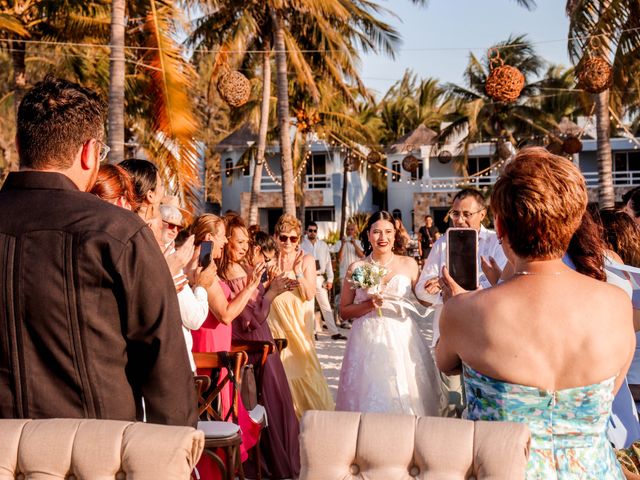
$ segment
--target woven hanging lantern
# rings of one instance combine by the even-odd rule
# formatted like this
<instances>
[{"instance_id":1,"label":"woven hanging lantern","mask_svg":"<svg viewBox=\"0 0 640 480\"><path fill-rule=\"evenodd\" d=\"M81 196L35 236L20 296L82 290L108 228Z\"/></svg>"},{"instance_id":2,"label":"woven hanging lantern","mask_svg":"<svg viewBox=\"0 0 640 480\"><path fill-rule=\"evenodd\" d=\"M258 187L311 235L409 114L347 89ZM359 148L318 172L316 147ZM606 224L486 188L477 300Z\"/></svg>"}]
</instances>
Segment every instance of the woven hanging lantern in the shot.
<instances>
[{"instance_id":1,"label":"woven hanging lantern","mask_svg":"<svg viewBox=\"0 0 640 480\"><path fill-rule=\"evenodd\" d=\"M605 59L600 57L591 57L586 60L579 70L577 76L578 82L578 86L590 93L599 93L606 90L611 87L613 81L612 68L611 64Z\"/></svg>"},{"instance_id":2,"label":"woven hanging lantern","mask_svg":"<svg viewBox=\"0 0 640 480\"><path fill-rule=\"evenodd\" d=\"M446 150L442 150L437 156L438 160L441 164L445 164L449 163L452 159L452 154L450 151Z\"/></svg>"},{"instance_id":3,"label":"woven hanging lantern","mask_svg":"<svg viewBox=\"0 0 640 480\"><path fill-rule=\"evenodd\" d=\"M547 150L551 153L555 155L562 156L564 153L562 140L561 140L555 136L551 138L549 143L546 147Z\"/></svg>"},{"instance_id":4,"label":"woven hanging lantern","mask_svg":"<svg viewBox=\"0 0 640 480\"><path fill-rule=\"evenodd\" d=\"M504 64L497 49L491 49L489 53L491 72L486 82L485 87L486 92L494 101L509 103L517 100L524 86L525 80L524 76L517 68Z\"/></svg>"},{"instance_id":5,"label":"woven hanging lantern","mask_svg":"<svg viewBox=\"0 0 640 480\"><path fill-rule=\"evenodd\" d=\"M241 72L226 70L219 76L217 84L217 89L222 99L232 107L236 108L242 106L249 100L251 92L251 86L250 82Z\"/></svg>"},{"instance_id":6,"label":"woven hanging lantern","mask_svg":"<svg viewBox=\"0 0 640 480\"><path fill-rule=\"evenodd\" d=\"M375 150L371 150L371 151L367 156L367 162L371 164L376 164L381 162L383 157L382 156L379 152Z\"/></svg>"},{"instance_id":7,"label":"woven hanging lantern","mask_svg":"<svg viewBox=\"0 0 640 480\"><path fill-rule=\"evenodd\" d=\"M573 135L569 135L563 142L562 149L565 153L573 155L581 152L583 146L581 140L577 136Z\"/></svg>"},{"instance_id":8,"label":"woven hanging lantern","mask_svg":"<svg viewBox=\"0 0 640 480\"><path fill-rule=\"evenodd\" d=\"M411 154L410 154L403 158L402 165L403 169L411 173L415 173L418 169L419 165L419 159L413 155Z\"/></svg>"}]
</instances>

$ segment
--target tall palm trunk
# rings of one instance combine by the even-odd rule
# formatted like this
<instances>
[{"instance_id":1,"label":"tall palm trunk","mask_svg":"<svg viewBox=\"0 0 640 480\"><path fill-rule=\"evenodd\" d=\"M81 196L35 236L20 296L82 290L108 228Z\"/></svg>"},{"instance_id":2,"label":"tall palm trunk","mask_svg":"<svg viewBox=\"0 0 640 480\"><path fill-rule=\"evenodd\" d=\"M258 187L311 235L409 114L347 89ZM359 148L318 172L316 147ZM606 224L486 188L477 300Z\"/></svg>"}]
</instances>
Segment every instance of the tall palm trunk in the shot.
<instances>
[{"instance_id":1,"label":"tall palm trunk","mask_svg":"<svg viewBox=\"0 0 640 480\"><path fill-rule=\"evenodd\" d=\"M118 163L124 160L124 146L125 142L124 123L125 79L125 56L124 52L125 42L125 10L126 0L113 0L111 15L111 44L110 67L109 104L108 126L109 128L108 143L111 149L110 158L111 163Z\"/></svg>"},{"instance_id":2,"label":"tall palm trunk","mask_svg":"<svg viewBox=\"0 0 640 480\"><path fill-rule=\"evenodd\" d=\"M275 51L277 83L277 108L280 146L282 175L283 197L283 209L285 214L295 215L295 194L292 155L290 135L290 122L286 49L284 35L284 20L281 12L274 13L275 37Z\"/></svg>"},{"instance_id":3,"label":"tall palm trunk","mask_svg":"<svg viewBox=\"0 0 640 480\"><path fill-rule=\"evenodd\" d=\"M341 211L340 234L340 238L344 237L346 233L347 212L347 208L348 202L347 203L348 188L348 183L349 171L347 168L346 160L343 164L343 181L342 188Z\"/></svg>"},{"instance_id":4,"label":"tall palm trunk","mask_svg":"<svg viewBox=\"0 0 640 480\"><path fill-rule=\"evenodd\" d=\"M263 166L265 159L266 140L268 128L269 113L271 90L271 62L270 64L271 49L268 40L265 44L265 51L263 55L263 81L262 100L258 142L254 174L252 181L249 212L249 225L253 225L258 223L258 196L260 190Z\"/></svg>"},{"instance_id":5,"label":"tall palm trunk","mask_svg":"<svg viewBox=\"0 0 640 480\"><path fill-rule=\"evenodd\" d=\"M21 101L26 92L27 87L26 72L26 45L23 41L15 40L11 42L11 56L13 71L13 77L12 84L14 95L14 110L17 120L17 113ZM17 159L10 157L7 163L7 169L10 171L17 170L18 166Z\"/></svg>"},{"instance_id":6,"label":"tall palm trunk","mask_svg":"<svg viewBox=\"0 0 640 480\"><path fill-rule=\"evenodd\" d=\"M609 98L610 94L609 89L595 95L596 107L597 154L598 166L598 196L599 208L610 208L614 207L615 197L613 185L612 170L612 156L610 136Z\"/></svg>"}]
</instances>

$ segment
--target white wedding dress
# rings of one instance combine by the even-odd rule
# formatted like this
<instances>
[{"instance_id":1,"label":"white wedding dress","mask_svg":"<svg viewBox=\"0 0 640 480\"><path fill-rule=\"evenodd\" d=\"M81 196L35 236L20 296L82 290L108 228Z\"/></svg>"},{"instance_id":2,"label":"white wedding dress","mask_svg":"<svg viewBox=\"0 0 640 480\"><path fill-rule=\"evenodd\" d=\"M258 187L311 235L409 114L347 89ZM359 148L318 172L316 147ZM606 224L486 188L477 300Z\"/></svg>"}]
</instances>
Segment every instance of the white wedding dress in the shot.
<instances>
[{"instance_id":1,"label":"white wedding dress","mask_svg":"<svg viewBox=\"0 0 640 480\"><path fill-rule=\"evenodd\" d=\"M354 320L342 365L336 404L336 410L347 411L396 413L424 416L436 416L440 414L442 397L434 361L430 351L408 309L402 306L402 301L395 303L385 300L380 315L376 310ZM383 297L395 300L413 298L411 279L404 275L395 274L383 289ZM365 291L358 289L355 295L354 303L366 302L369 297Z\"/></svg>"}]
</instances>

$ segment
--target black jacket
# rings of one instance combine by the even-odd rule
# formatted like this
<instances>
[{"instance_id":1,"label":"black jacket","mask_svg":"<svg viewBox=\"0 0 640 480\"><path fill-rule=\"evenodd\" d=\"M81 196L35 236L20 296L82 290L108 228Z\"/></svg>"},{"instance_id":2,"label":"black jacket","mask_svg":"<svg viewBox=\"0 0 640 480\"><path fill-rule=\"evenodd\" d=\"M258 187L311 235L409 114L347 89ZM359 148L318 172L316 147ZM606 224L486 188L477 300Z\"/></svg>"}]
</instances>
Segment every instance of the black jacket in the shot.
<instances>
[{"instance_id":1,"label":"black jacket","mask_svg":"<svg viewBox=\"0 0 640 480\"><path fill-rule=\"evenodd\" d=\"M197 422L195 391L183 336L177 298L170 272L150 230L137 215L109 204L90 194L79 191L73 182L61 173L29 172L10 173L0 193L0 418L47 418L54 417L135 420L143 396L148 422L181 425L193 425Z\"/></svg>"}]
</instances>

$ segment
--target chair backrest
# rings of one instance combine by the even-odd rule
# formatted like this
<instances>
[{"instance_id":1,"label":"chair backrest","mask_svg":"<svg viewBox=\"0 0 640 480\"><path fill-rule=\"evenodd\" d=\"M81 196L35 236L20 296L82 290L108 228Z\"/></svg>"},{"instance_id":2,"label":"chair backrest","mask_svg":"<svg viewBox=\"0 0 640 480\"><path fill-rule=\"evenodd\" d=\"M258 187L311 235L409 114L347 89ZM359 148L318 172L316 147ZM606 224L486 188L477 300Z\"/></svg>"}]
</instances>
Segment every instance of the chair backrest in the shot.
<instances>
[{"instance_id":1,"label":"chair backrest","mask_svg":"<svg viewBox=\"0 0 640 480\"><path fill-rule=\"evenodd\" d=\"M225 374L214 387L204 380L201 375L195 375L195 381L198 401L199 417L206 412L209 419L218 421L237 420L238 408L238 398L241 381L241 373L243 366L247 364L248 357L245 351L232 352L193 352L196 368L209 370L220 369L225 369ZM233 407L226 412L218 412L214 405L227 384L231 390Z\"/></svg>"},{"instance_id":2,"label":"chair backrest","mask_svg":"<svg viewBox=\"0 0 640 480\"><path fill-rule=\"evenodd\" d=\"M300 480L334 480L352 478L365 478L369 480L408 479L428 479L445 478L449 480L461 479L524 479L527 461L530 435L527 425L504 422L477 422L447 418L372 413L307 411L302 419L300 433L301 468Z\"/></svg>"},{"instance_id":3,"label":"chair backrest","mask_svg":"<svg viewBox=\"0 0 640 480\"><path fill-rule=\"evenodd\" d=\"M263 368L269 355L274 352L276 348L275 344L269 341L245 340L233 340L231 350L233 352L244 352L248 354L260 354L260 360L259 365L256 365L255 378L258 395L262 390L262 376Z\"/></svg>"},{"instance_id":4,"label":"chair backrest","mask_svg":"<svg viewBox=\"0 0 640 480\"><path fill-rule=\"evenodd\" d=\"M22 420L0 420L0 479L5 480L20 478L33 479L93 479L97 480L116 479L154 480L160 478L183 480L188 479L204 448L204 433L193 428L107 420L67 419Z\"/></svg>"}]
</instances>

